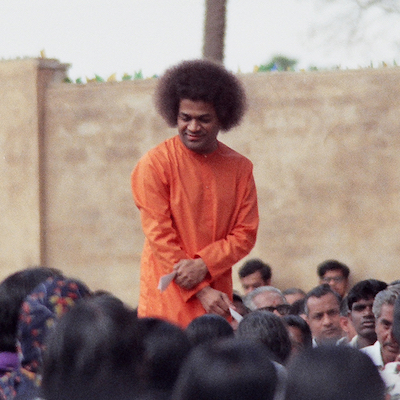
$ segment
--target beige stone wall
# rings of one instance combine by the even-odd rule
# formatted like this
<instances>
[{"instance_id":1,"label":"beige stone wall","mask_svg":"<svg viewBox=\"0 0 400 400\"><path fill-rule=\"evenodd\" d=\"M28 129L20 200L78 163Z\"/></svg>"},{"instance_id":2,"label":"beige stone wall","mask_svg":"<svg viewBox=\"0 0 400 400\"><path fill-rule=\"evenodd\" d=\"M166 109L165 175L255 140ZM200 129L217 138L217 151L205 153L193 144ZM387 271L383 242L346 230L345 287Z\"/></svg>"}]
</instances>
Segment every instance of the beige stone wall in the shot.
<instances>
[{"instance_id":1,"label":"beige stone wall","mask_svg":"<svg viewBox=\"0 0 400 400\"><path fill-rule=\"evenodd\" d=\"M0 183L0 224L1 228L0 239L0 259L1 271L4 276L19 266L40 263L40 222L39 171L38 116L37 87L38 63L35 59L23 62L15 61L1 62L0 83L0 146L1 150L0 165L1 172Z\"/></svg>"},{"instance_id":2,"label":"beige stone wall","mask_svg":"<svg viewBox=\"0 0 400 400\"><path fill-rule=\"evenodd\" d=\"M260 257L273 267L273 284L283 289L294 285L309 290L317 283L315 270L318 263L329 258L339 259L351 267L354 280L375 277L389 281L400 278L397 266L400 260L400 161L399 116L400 68L373 70L242 75L249 96L249 110L242 125L231 132L220 135L220 139L252 160L259 197L261 222L257 244L249 257ZM2 252L1 275L39 261L82 279L93 289L109 290L134 306L137 302L140 254L143 240L138 213L134 206L130 190L130 173L140 156L163 140L174 134L155 113L152 100L156 80L81 85L51 84L44 92L43 136L40 163L37 158L37 128L36 78L35 62L23 60L14 64L0 63L0 83L9 88L7 106L0 104L0 112L7 122L0 127L1 147L7 150L0 161L3 171L0 181L2 189L2 230L0 237ZM234 268L235 287L240 290L235 273L242 262ZM43 192L38 197L39 185Z\"/></svg>"},{"instance_id":3,"label":"beige stone wall","mask_svg":"<svg viewBox=\"0 0 400 400\"><path fill-rule=\"evenodd\" d=\"M400 278L398 266L400 258L400 138L398 134L400 130L400 69L381 69L375 70L299 73L284 73L273 75L252 75L244 77L250 98L250 108L240 133L232 132L226 140L232 146L246 153L253 160L260 201L261 223L258 242L253 254L270 262L274 270L273 283L279 287L300 286L310 290L316 282L316 265L327 258L336 258L348 264L353 272L353 281L374 277L389 281Z\"/></svg>"}]
</instances>

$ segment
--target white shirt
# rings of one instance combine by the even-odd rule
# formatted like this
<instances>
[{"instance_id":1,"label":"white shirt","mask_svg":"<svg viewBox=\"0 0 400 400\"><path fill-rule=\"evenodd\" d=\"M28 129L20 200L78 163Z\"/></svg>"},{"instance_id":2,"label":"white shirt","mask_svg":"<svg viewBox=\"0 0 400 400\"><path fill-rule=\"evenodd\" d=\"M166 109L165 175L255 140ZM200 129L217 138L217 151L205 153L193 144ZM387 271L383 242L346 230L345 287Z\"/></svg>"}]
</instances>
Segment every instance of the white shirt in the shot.
<instances>
[{"instance_id":1,"label":"white shirt","mask_svg":"<svg viewBox=\"0 0 400 400\"><path fill-rule=\"evenodd\" d=\"M384 368L384 364L381 353L381 346L378 340L373 345L365 347L359 350L366 354L371 358L374 363L380 370Z\"/></svg>"}]
</instances>

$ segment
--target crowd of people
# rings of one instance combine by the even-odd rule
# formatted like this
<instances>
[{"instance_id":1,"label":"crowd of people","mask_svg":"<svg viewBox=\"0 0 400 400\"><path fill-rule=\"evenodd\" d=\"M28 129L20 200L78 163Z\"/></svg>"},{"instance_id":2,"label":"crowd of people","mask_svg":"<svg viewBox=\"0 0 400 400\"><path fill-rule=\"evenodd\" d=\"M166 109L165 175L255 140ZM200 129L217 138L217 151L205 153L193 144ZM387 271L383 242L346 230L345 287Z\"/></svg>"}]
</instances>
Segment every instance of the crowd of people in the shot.
<instances>
[{"instance_id":1,"label":"crowd of people","mask_svg":"<svg viewBox=\"0 0 400 400\"><path fill-rule=\"evenodd\" d=\"M367 400L397 399L400 395L400 365L397 361L400 353L400 285L396 282L387 283L374 279L363 280L348 288L349 268L336 260L329 260L318 266L320 284L307 293L298 289L282 290L272 286L271 268L260 259L251 259L243 265L239 272L244 294L236 293L232 307L236 312L233 319L210 313L194 318L185 328L162 318L138 317L137 310L127 305L111 293L103 291L93 292L81 281L67 277L59 270L43 267L31 267L12 274L0 283L0 399L51 400L115 399L206 400L214 399L239 400L251 399L312 400Z\"/></svg>"},{"instance_id":2,"label":"crowd of people","mask_svg":"<svg viewBox=\"0 0 400 400\"><path fill-rule=\"evenodd\" d=\"M286 288L282 291L273 285L271 268L260 259L248 260L238 272L244 295L233 291L232 266L248 255L256 242L259 222L258 204L252 161L218 140L218 134L239 125L247 106L245 91L240 79L220 65L204 59L183 62L168 69L158 82L155 97L156 108L169 126L177 128L178 134L147 152L135 166L131 176L133 199L140 213L145 240L141 261L140 292L137 309L132 309L110 292L93 292L82 282L65 276L62 271L44 267L33 267L14 273L0 283L0 400L214 400L394 400L400 398L399 370L400 316L400 283L367 279L348 289L349 267L335 260L324 261L317 267L320 284L307 293L300 288Z\"/></svg>"}]
</instances>

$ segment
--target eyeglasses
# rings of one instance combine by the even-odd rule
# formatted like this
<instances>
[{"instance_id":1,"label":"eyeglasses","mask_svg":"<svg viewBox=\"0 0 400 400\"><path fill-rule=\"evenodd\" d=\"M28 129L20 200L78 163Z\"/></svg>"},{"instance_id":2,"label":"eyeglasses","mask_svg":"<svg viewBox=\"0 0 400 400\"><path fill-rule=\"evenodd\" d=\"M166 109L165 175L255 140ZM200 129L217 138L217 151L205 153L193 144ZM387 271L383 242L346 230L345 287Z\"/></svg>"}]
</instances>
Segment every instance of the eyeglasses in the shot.
<instances>
[{"instance_id":1,"label":"eyeglasses","mask_svg":"<svg viewBox=\"0 0 400 400\"><path fill-rule=\"evenodd\" d=\"M321 279L322 282L327 283L329 284L331 281L335 283L339 283L343 281L344 279L344 277L326 277Z\"/></svg>"},{"instance_id":2,"label":"eyeglasses","mask_svg":"<svg viewBox=\"0 0 400 400\"><path fill-rule=\"evenodd\" d=\"M273 312L276 310L281 316L288 315L290 311L291 307L289 304L282 304L275 307L272 306L259 308L258 310L263 310L271 312Z\"/></svg>"}]
</instances>

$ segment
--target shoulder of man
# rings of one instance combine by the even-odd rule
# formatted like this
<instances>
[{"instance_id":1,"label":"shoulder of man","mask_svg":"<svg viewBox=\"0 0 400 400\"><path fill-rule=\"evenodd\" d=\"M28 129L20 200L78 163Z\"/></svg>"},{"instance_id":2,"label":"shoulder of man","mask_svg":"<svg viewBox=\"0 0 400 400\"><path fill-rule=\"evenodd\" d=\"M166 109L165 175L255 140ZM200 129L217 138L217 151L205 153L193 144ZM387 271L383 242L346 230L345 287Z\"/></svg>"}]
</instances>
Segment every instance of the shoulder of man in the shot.
<instances>
[{"instance_id":1,"label":"shoulder of man","mask_svg":"<svg viewBox=\"0 0 400 400\"><path fill-rule=\"evenodd\" d=\"M247 158L247 157L235 150L223 143L219 141L219 148L220 154L224 156L233 158L236 162L242 162L246 164L253 165L250 159Z\"/></svg>"}]
</instances>

